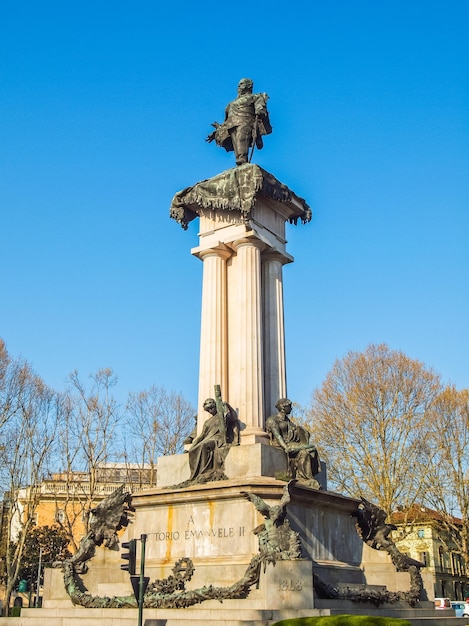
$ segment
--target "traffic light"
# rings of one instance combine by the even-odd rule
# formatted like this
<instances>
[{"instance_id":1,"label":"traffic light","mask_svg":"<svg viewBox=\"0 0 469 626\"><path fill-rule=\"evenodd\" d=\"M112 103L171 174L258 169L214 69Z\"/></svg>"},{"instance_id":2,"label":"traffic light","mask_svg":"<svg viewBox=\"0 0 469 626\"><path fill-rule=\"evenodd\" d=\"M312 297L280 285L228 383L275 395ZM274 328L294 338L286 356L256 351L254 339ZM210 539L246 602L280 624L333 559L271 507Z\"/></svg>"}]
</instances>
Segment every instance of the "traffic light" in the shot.
<instances>
[{"instance_id":1,"label":"traffic light","mask_svg":"<svg viewBox=\"0 0 469 626\"><path fill-rule=\"evenodd\" d=\"M130 575L135 575L136 567L136 558L137 540L133 539L127 542L122 542L122 548L128 549L128 553L122 553L121 558L128 561L128 563L121 564L121 570L128 571Z\"/></svg>"}]
</instances>

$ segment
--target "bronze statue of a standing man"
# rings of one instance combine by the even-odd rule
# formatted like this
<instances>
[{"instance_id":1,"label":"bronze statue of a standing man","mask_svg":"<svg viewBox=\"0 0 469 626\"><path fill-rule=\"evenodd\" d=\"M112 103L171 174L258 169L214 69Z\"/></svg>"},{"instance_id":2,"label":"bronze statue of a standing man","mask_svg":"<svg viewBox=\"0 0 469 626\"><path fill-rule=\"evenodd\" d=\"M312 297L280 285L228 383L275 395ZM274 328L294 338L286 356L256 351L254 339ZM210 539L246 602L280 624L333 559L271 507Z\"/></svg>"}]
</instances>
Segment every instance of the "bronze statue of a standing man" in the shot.
<instances>
[{"instance_id":1,"label":"bronze statue of a standing man","mask_svg":"<svg viewBox=\"0 0 469 626\"><path fill-rule=\"evenodd\" d=\"M237 165L241 165L251 160L253 150L255 145L260 150L263 146L262 136L272 132L267 109L268 94L264 93L253 94L253 80L244 77L238 84L238 97L228 104L225 110L225 121L221 124L216 122L211 125L216 129L206 137L208 142L215 140L218 145L224 147L227 152L234 151ZM250 158L248 152L252 148Z\"/></svg>"}]
</instances>

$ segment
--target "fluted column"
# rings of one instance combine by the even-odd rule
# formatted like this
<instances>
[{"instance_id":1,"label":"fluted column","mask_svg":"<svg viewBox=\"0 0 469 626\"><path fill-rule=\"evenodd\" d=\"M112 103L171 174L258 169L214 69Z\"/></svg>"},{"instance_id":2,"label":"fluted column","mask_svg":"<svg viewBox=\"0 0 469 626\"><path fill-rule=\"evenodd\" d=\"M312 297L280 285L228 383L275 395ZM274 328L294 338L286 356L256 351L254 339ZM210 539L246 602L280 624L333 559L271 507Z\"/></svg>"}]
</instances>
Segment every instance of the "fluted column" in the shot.
<instances>
[{"instance_id":1,"label":"fluted column","mask_svg":"<svg viewBox=\"0 0 469 626\"><path fill-rule=\"evenodd\" d=\"M245 428L242 432L242 443L253 443L265 438L264 423L262 327L261 261L261 252L264 247L263 243L257 239L248 237L237 241L233 245L237 254L238 297L237 308L239 319L239 337L237 374L238 378L237 403L239 410L239 418L245 424Z\"/></svg>"},{"instance_id":2,"label":"fluted column","mask_svg":"<svg viewBox=\"0 0 469 626\"><path fill-rule=\"evenodd\" d=\"M286 384L286 374L285 351L283 290L282 268L287 259L279 254L273 253L263 255L263 310L264 316L263 320L264 326L264 396L266 415L274 414L275 410L275 404L279 398L287 397Z\"/></svg>"},{"instance_id":3,"label":"fluted column","mask_svg":"<svg viewBox=\"0 0 469 626\"><path fill-rule=\"evenodd\" d=\"M204 422L207 417L203 409L203 403L209 397L214 397L214 384L220 384L224 398L228 396L227 384L228 380L227 319L227 290L226 261L232 253L225 246L221 245L214 248L198 251L197 255L203 262L202 304L201 317L198 411L198 431L200 432Z\"/></svg>"}]
</instances>

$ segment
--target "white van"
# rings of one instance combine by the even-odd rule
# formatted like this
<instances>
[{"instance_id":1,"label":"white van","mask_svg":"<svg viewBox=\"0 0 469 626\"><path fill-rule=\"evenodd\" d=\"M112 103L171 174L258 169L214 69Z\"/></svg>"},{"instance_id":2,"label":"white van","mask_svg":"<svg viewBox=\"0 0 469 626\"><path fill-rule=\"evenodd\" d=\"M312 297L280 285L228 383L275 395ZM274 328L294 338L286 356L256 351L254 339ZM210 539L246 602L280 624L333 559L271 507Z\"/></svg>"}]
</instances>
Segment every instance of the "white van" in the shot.
<instances>
[{"instance_id":1,"label":"white van","mask_svg":"<svg viewBox=\"0 0 469 626\"><path fill-rule=\"evenodd\" d=\"M451 609L451 602L449 598L436 598L434 599L435 609Z\"/></svg>"}]
</instances>

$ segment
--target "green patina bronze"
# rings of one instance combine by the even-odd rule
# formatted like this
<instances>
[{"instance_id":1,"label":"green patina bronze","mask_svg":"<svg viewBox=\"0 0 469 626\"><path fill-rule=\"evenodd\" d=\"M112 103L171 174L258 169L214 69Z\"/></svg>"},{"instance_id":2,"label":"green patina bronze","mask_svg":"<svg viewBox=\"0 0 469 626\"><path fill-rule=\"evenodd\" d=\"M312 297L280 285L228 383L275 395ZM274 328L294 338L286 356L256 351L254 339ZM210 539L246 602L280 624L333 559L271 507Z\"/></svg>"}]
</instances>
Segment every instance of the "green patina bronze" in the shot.
<instances>
[{"instance_id":1,"label":"green patina bronze","mask_svg":"<svg viewBox=\"0 0 469 626\"><path fill-rule=\"evenodd\" d=\"M286 506L291 501L290 488L297 481L290 481L284 488L282 497L278 505L269 505L261 498L253 493L242 492L244 496L252 502L257 510L264 516L265 522L252 531L257 535L259 543L259 549L264 565L269 562L275 563L278 560L289 560L301 558L301 546L299 534L291 529L290 523L286 516Z\"/></svg>"},{"instance_id":2,"label":"green patina bronze","mask_svg":"<svg viewBox=\"0 0 469 626\"><path fill-rule=\"evenodd\" d=\"M284 450L288 460L288 474L290 478L295 479L302 483L317 489L321 488L319 483L315 478L321 470L321 465L318 453L314 444L309 442L310 434L307 430L291 421L289 416L292 410L292 402L287 398L282 398L277 401L276 406L278 413L267 418L266 423L266 430L271 438L271 444Z\"/></svg>"},{"instance_id":3,"label":"green patina bronze","mask_svg":"<svg viewBox=\"0 0 469 626\"><path fill-rule=\"evenodd\" d=\"M144 596L144 607L149 608L184 608L212 599L218 600L247 598L252 586L259 583L261 566L281 560L293 560L301 558L301 548L298 534L292 530L286 515L286 508L291 498L291 491L297 481L290 481L284 488L282 497L278 505L269 505L257 494L243 492L265 519L264 523L253 530L259 540L259 553L252 558L241 579L226 587L207 586L187 591L184 584L191 579L194 569L192 560L186 557L177 562L168 578L151 582ZM138 605L134 596L116 596L112 597L94 596L87 592L79 574L86 572L88 568L87 562L94 556L96 545L104 545L110 549L116 549L117 531L129 523L128 514L132 510L130 495L122 486L93 510L89 531L83 539L76 555L70 559L54 565L63 569L65 589L74 604L90 608L134 608ZM404 600L412 606L418 601L422 587L422 581L418 564L406 563L411 579L411 589L406 592L377 591L367 587L357 590L349 589L343 590L323 582L318 576L314 575L314 591L319 597L345 599L360 603L371 603L378 606L384 603L392 603ZM391 541L387 539L387 529L383 529L381 511L364 500L356 515L360 534L367 537L367 543L377 549L385 549L393 556L393 550L389 550Z\"/></svg>"},{"instance_id":4,"label":"green patina bronze","mask_svg":"<svg viewBox=\"0 0 469 626\"><path fill-rule=\"evenodd\" d=\"M288 219L292 223L302 222L306 223L310 221L312 216L311 209L304 200L295 194L285 185L280 182L272 175L258 166L250 163L230 169L216 176L199 182L176 193L172 201L170 209L170 217L178 222L185 230L192 220L199 216L205 211L217 211L224 210L238 212L242 220L248 220L257 202L263 198L281 203L285 205L292 210L292 216Z\"/></svg>"},{"instance_id":5,"label":"green patina bronze","mask_svg":"<svg viewBox=\"0 0 469 626\"><path fill-rule=\"evenodd\" d=\"M239 81L237 98L229 103L225 109L225 118L222 124L215 122L211 125L216 129L209 134L206 140L210 142L214 141L228 152L234 151L237 165L241 165L251 160L255 146L261 150L263 146L262 136L272 133L267 106L268 95L264 93L253 94L253 81L248 78L244 78Z\"/></svg>"}]
</instances>

